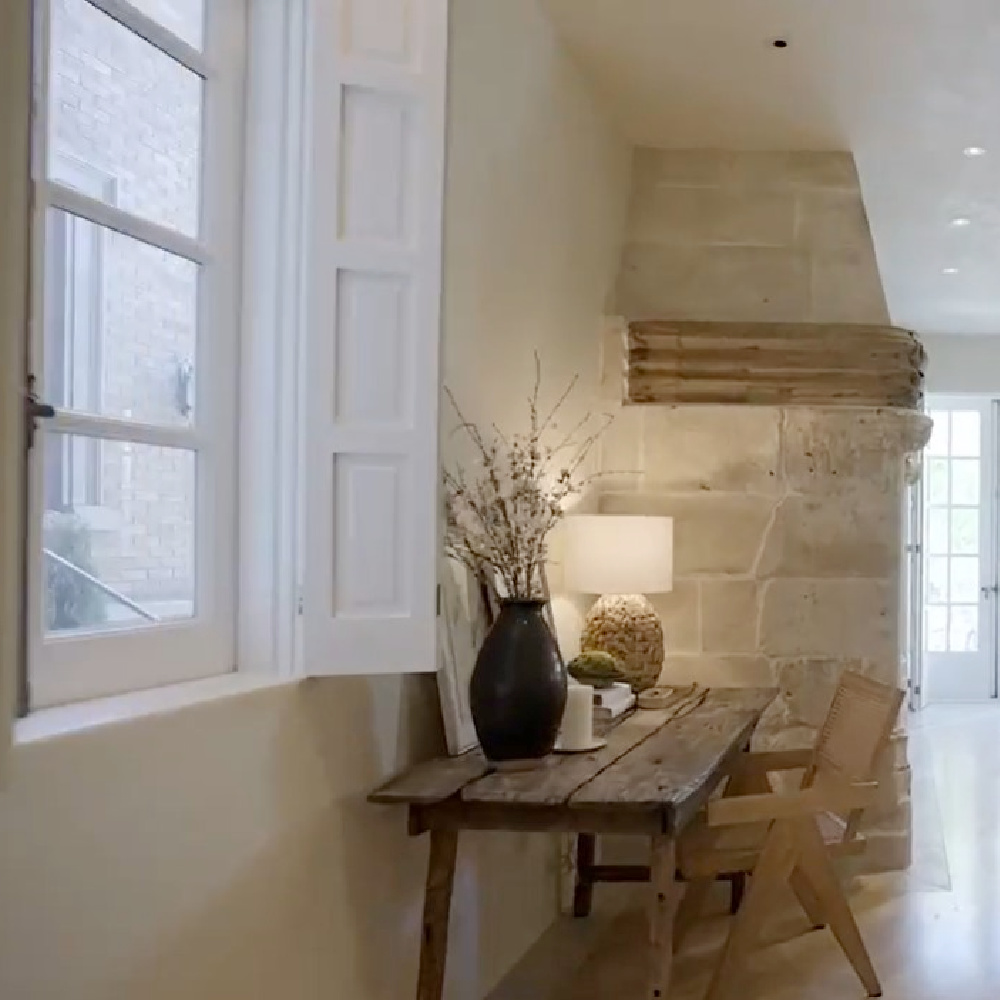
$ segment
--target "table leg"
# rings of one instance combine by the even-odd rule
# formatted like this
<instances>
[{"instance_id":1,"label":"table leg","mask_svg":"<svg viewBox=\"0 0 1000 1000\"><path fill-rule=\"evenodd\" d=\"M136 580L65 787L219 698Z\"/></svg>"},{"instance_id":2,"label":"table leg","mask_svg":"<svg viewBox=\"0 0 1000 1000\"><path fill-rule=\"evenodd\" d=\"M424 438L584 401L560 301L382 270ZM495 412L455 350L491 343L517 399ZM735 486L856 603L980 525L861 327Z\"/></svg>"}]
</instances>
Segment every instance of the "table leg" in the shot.
<instances>
[{"instance_id":1,"label":"table leg","mask_svg":"<svg viewBox=\"0 0 1000 1000\"><path fill-rule=\"evenodd\" d=\"M647 996L652 1000L659 1000L668 996L672 970L673 927L675 914L680 895L680 888L675 879L676 871L676 846L673 837L658 835L651 838L651 869L649 915L649 945L648 952L649 974Z\"/></svg>"},{"instance_id":2,"label":"table leg","mask_svg":"<svg viewBox=\"0 0 1000 1000\"><path fill-rule=\"evenodd\" d=\"M596 835L583 833L578 835L577 846L576 880L574 889L573 910L575 918L583 918L589 916L591 912L594 885L592 874L596 853Z\"/></svg>"},{"instance_id":3,"label":"table leg","mask_svg":"<svg viewBox=\"0 0 1000 1000\"><path fill-rule=\"evenodd\" d=\"M449 918L457 853L458 831L431 830L430 853L425 893L417 996L417 1000L442 1000L447 948Z\"/></svg>"}]
</instances>

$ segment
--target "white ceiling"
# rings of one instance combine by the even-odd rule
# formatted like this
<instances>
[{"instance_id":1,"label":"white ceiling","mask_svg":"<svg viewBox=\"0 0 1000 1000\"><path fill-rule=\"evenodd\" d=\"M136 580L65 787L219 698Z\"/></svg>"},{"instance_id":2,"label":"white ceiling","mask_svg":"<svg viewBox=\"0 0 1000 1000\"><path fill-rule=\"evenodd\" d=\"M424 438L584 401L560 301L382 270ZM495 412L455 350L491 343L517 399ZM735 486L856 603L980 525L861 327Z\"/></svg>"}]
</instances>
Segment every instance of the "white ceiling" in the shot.
<instances>
[{"instance_id":1,"label":"white ceiling","mask_svg":"<svg viewBox=\"0 0 1000 1000\"><path fill-rule=\"evenodd\" d=\"M545 0L558 29L606 98L628 137L637 144L677 148L851 150L855 155L893 322L923 333L1000 333L1000 0ZM962 155L966 146L986 146L988 155L973 160ZM948 225L954 216L968 216L973 224L962 229ZM789 47L779 51L770 44L774 37L788 38Z\"/></svg>"}]
</instances>

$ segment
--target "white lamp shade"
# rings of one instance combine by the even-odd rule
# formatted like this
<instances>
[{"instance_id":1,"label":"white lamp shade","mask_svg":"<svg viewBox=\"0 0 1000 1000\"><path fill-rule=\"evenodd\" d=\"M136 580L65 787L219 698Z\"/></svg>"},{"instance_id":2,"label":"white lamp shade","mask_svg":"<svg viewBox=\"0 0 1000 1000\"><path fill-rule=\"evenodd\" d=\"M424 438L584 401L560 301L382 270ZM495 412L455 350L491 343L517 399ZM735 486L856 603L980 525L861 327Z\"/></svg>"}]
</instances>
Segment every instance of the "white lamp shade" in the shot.
<instances>
[{"instance_id":1,"label":"white lamp shade","mask_svg":"<svg viewBox=\"0 0 1000 1000\"><path fill-rule=\"evenodd\" d=\"M567 588L581 593L603 595L648 594L669 592L673 585L673 519L668 517L644 516L581 515L568 517L565 522L565 580Z\"/></svg>"}]
</instances>

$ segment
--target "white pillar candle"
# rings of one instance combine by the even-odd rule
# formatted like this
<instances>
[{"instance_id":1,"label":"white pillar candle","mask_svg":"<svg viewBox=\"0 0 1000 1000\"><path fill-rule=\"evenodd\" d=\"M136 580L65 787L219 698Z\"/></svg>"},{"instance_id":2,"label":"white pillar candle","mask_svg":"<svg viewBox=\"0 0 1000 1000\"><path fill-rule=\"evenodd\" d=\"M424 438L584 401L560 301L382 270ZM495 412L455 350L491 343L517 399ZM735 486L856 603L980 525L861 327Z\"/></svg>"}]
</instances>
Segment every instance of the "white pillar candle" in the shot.
<instances>
[{"instance_id":1,"label":"white pillar candle","mask_svg":"<svg viewBox=\"0 0 1000 1000\"><path fill-rule=\"evenodd\" d=\"M593 745L593 721L594 689L590 685L572 684L568 687L566 705L562 722L560 742L560 747L565 750L586 749Z\"/></svg>"}]
</instances>

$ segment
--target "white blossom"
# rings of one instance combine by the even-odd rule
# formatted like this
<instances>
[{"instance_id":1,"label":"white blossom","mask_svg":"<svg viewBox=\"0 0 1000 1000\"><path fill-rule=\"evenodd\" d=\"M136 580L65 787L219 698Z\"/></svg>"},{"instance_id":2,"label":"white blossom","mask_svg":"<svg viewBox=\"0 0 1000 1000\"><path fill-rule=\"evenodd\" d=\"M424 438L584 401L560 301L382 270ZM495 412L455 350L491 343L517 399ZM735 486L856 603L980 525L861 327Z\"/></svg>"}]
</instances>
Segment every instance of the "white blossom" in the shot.
<instances>
[{"instance_id":1,"label":"white blossom","mask_svg":"<svg viewBox=\"0 0 1000 1000\"><path fill-rule=\"evenodd\" d=\"M611 419L610 415L597 423L589 413L568 432L560 432L557 419L579 378L574 377L547 416L539 412L540 362L535 354L536 377L529 404L529 432L505 436L495 425L485 432L464 417L451 391L445 390L459 418L459 430L467 435L477 451L476 468L471 472L460 466L444 470L445 553L463 564L481 579L499 579L506 596L515 599L538 598L542 595L542 570L548 556L548 535L564 514L566 498L578 493L595 477L579 475L583 462Z\"/></svg>"}]
</instances>

